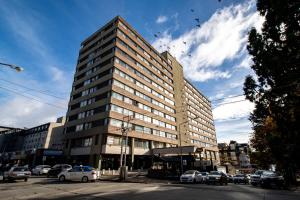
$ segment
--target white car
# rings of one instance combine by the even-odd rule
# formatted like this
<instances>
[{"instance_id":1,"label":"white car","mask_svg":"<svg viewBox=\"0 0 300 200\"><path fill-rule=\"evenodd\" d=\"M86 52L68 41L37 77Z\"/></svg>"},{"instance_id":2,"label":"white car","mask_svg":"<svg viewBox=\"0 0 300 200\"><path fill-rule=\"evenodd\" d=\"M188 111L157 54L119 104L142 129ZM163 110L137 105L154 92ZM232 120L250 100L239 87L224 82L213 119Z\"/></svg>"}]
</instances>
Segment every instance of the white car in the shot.
<instances>
[{"instance_id":1,"label":"white car","mask_svg":"<svg viewBox=\"0 0 300 200\"><path fill-rule=\"evenodd\" d=\"M180 176L180 182L183 183L190 183L203 182L203 178L200 172L196 170L189 170L187 171L183 174Z\"/></svg>"},{"instance_id":2,"label":"white car","mask_svg":"<svg viewBox=\"0 0 300 200\"><path fill-rule=\"evenodd\" d=\"M32 168L32 174L37 175L47 174L48 172L51 168L51 166L47 165L40 165L36 166L33 170Z\"/></svg>"},{"instance_id":3,"label":"white car","mask_svg":"<svg viewBox=\"0 0 300 200\"><path fill-rule=\"evenodd\" d=\"M207 172L200 172L202 176L203 180L203 182L205 182L209 179L208 178L209 173Z\"/></svg>"},{"instance_id":4,"label":"white car","mask_svg":"<svg viewBox=\"0 0 300 200\"><path fill-rule=\"evenodd\" d=\"M72 169L64 171L58 174L59 181L62 182L67 180L74 181L83 181L81 182L96 181L100 176L100 172L89 166L76 166L72 168Z\"/></svg>"}]
</instances>

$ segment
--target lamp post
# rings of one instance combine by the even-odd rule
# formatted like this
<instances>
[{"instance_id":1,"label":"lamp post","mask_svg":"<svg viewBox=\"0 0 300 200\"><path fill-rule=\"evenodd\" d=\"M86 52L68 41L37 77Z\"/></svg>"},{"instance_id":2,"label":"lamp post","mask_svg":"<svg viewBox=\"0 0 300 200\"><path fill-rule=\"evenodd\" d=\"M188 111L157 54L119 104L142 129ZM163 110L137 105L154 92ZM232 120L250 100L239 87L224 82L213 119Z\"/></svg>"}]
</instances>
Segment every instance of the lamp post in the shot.
<instances>
[{"instance_id":1,"label":"lamp post","mask_svg":"<svg viewBox=\"0 0 300 200\"><path fill-rule=\"evenodd\" d=\"M183 164L182 149L182 145L181 130L181 126L186 123L190 121L188 120L185 121L180 123L179 126L179 139L180 153L181 170L181 174L183 174ZM198 117L200 116L196 116L196 117L192 119L194 120L200 118Z\"/></svg>"},{"instance_id":2,"label":"lamp post","mask_svg":"<svg viewBox=\"0 0 300 200\"><path fill-rule=\"evenodd\" d=\"M17 70L15 71L20 72L24 70L25 69L21 67L16 65L5 63L1 63L0 61L0 65L6 66L11 68L12 69Z\"/></svg>"}]
</instances>

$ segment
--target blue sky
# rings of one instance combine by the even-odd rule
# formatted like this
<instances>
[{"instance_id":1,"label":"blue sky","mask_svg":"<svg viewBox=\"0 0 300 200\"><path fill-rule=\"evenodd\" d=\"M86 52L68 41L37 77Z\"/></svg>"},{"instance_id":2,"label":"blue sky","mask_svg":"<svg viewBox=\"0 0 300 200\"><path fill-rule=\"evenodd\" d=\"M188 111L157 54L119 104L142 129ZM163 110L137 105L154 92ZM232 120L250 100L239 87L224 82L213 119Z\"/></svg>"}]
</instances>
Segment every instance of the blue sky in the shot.
<instances>
[{"instance_id":1,"label":"blue sky","mask_svg":"<svg viewBox=\"0 0 300 200\"><path fill-rule=\"evenodd\" d=\"M39 0L0 0L0 62L13 63L24 67L25 71L19 73L0 67L0 126L29 127L53 120L57 117L65 115L75 67L81 41L91 34L115 16L120 15L126 20L148 41L160 51L164 51L169 45L171 53L183 64L186 77L212 101L218 140L220 142L232 140L247 141L252 128L247 119L249 112L254 108L252 104L244 100L244 96L232 97L243 94L242 87L243 81L246 75L252 72L250 68L251 60L246 49L247 33L252 26L260 28L263 19L255 12L255 1L219 0L158 0L146 0L142 1L124 0ZM195 26L198 22L194 19L199 18L200 27ZM159 37L154 37L155 33Z\"/></svg>"}]
</instances>

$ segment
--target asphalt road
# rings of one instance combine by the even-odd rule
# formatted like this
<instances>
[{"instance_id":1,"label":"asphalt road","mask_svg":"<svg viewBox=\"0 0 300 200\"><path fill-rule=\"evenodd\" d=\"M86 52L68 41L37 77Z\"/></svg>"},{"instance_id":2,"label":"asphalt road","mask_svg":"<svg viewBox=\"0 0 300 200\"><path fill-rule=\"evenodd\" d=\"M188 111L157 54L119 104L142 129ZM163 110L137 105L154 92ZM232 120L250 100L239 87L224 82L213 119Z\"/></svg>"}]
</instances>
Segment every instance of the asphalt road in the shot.
<instances>
[{"instance_id":1,"label":"asphalt road","mask_svg":"<svg viewBox=\"0 0 300 200\"><path fill-rule=\"evenodd\" d=\"M300 199L300 191L291 191L268 189L263 189L249 185L238 185L230 184L227 186L219 186L200 184L181 184L155 183L146 184L142 183L124 183L103 181L88 183L73 182L59 183L56 179L38 178L31 178L27 182L21 181L0 183L0 200L21 199L29 199L44 200L48 199L55 200L61 199L65 200L88 199L111 200L160 200L158 199L169 200L179 199L186 200L212 199L229 200L269 200Z\"/></svg>"}]
</instances>

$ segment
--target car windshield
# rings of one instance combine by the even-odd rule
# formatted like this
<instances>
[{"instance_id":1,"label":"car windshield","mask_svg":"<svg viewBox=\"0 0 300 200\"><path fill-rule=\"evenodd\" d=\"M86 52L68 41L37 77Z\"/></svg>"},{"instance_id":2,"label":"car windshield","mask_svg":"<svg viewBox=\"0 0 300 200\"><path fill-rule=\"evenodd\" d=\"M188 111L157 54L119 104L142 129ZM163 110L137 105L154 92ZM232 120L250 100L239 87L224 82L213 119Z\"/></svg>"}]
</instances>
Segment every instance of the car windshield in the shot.
<instances>
[{"instance_id":1,"label":"car windshield","mask_svg":"<svg viewBox=\"0 0 300 200\"><path fill-rule=\"evenodd\" d=\"M194 174L195 171L191 170L187 171L183 174Z\"/></svg>"},{"instance_id":2,"label":"car windshield","mask_svg":"<svg viewBox=\"0 0 300 200\"><path fill-rule=\"evenodd\" d=\"M266 172L264 172L263 175L273 177L273 176L277 176L278 174L274 172L268 171Z\"/></svg>"},{"instance_id":3,"label":"car windshield","mask_svg":"<svg viewBox=\"0 0 300 200\"><path fill-rule=\"evenodd\" d=\"M57 169L55 168L60 168L62 166L60 165L55 165L51 168Z\"/></svg>"},{"instance_id":4,"label":"car windshield","mask_svg":"<svg viewBox=\"0 0 300 200\"><path fill-rule=\"evenodd\" d=\"M236 175L236 177L244 177L244 175L243 174L240 174Z\"/></svg>"},{"instance_id":5,"label":"car windshield","mask_svg":"<svg viewBox=\"0 0 300 200\"><path fill-rule=\"evenodd\" d=\"M85 171L91 171L95 169L89 166L84 166L83 169Z\"/></svg>"},{"instance_id":6,"label":"car windshield","mask_svg":"<svg viewBox=\"0 0 300 200\"><path fill-rule=\"evenodd\" d=\"M263 174L264 171L257 171L256 170L255 175L259 175Z\"/></svg>"},{"instance_id":7,"label":"car windshield","mask_svg":"<svg viewBox=\"0 0 300 200\"><path fill-rule=\"evenodd\" d=\"M212 171L211 170L210 175L221 175L221 173L217 171Z\"/></svg>"},{"instance_id":8,"label":"car windshield","mask_svg":"<svg viewBox=\"0 0 300 200\"><path fill-rule=\"evenodd\" d=\"M207 176L207 172L201 172L201 174L205 176L206 174Z\"/></svg>"},{"instance_id":9,"label":"car windshield","mask_svg":"<svg viewBox=\"0 0 300 200\"><path fill-rule=\"evenodd\" d=\"M12 170L14 171L28 171L28 169L24 167L17 167Z\"/></svg>"}]
</instances>

